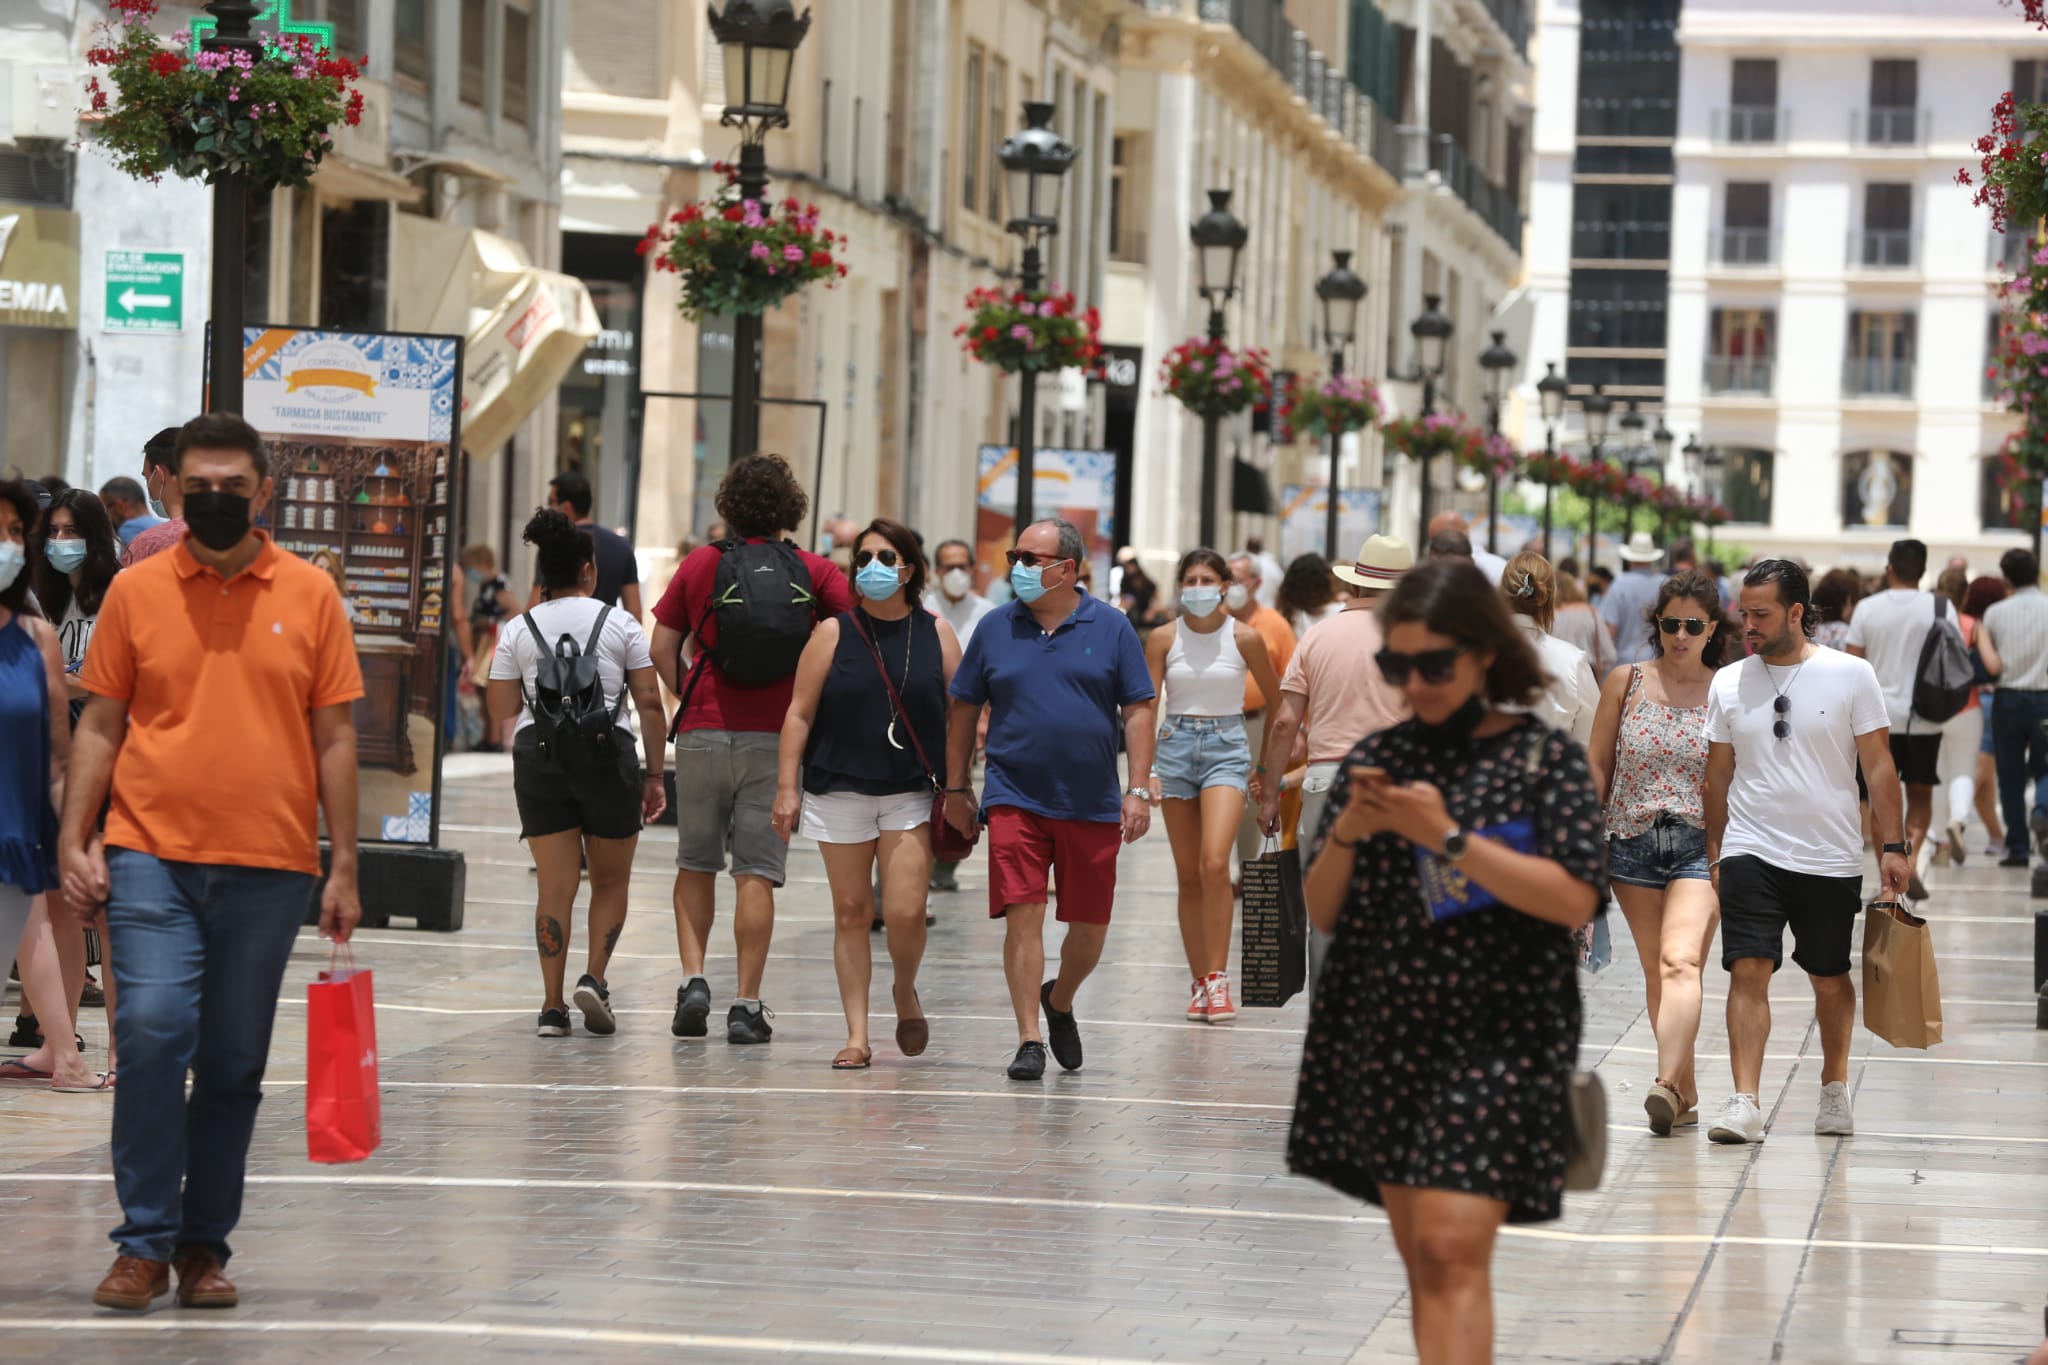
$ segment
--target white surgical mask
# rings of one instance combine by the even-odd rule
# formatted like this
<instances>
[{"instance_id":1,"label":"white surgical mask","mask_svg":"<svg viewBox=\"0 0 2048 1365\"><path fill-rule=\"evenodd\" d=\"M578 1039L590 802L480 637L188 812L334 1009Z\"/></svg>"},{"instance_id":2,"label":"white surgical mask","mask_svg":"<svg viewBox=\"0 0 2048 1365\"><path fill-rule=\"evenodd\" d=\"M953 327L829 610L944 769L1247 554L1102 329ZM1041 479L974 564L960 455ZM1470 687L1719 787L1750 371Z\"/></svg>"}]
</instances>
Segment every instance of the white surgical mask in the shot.
<instances>
[{"instance_id":1,"label":"white surgical mask","mask_svg":"<svg viewBox=\"0 0 2048 1365\"><path fill-rule=\"evenodd\" d=\"M1223 599L1226 609L1234 613L1243 610L1251 598L1243 584L1233 583L1226 591Z\"/></svg>"},{"instance_id":2,"label":"white surgical mask","mask_svg":"<svg viewBox=\"0 0 2048 1365\"><path fill-rule=\"evenodd\" d=\"M947 596L957 600L965 597L971 589L972 581L967 569L955 567L944 572L941 578L941 588Z\"/></svg>"},{"instance_id":3,"label":"white surgical mask","mask_svg":"<svg viewBox=\"0 0 2048 1365\"><path fill-rule=\"evenodd\" d=\"M1196 618L1205 618L1213 614L1222 600L1223 593L1214 586L1194 586L1185 588L1181 591L1180 598L1183 610L1189 615Z\"/></svg>"},{"instance_id":4,"label":"white surgical mask","mask_svg":"<svg viewBox=\"0 0 2048 1365\"><path fill-rule=\"evenodd\" d=\"M25 566L26 556L22 546L11 541L0 542L0 592L12 585Z\"/></svg>"}]
</instances>

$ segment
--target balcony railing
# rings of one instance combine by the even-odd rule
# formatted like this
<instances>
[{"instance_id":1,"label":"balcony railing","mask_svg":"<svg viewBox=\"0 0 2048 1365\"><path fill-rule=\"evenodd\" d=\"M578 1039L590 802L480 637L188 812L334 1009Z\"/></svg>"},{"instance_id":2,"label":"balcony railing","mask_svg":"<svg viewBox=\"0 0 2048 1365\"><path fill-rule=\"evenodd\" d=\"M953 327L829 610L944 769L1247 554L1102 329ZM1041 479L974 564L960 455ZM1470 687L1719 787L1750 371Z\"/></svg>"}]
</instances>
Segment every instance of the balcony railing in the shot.
<instances>
[{"instance_id":1,"label":"balcony railing","mask_svg":"<svg viewBox=\"0 0 2048 1365\"><path fill-rule=\"evenodd\" d=\"M1869 147L1908 147L1921 145L1927 141L1931 127L1931 111L1915 107L1879 107L1866 110L1854 111L1851 115L1850 140L1853 145Z\"/></svg>"},{"instance_id":2,"label":"balcony railing","mask_svg":"<svg viewBox=\"0 0 2048 1365\"><path fill-rule=\"evenodd\" d=\"M1706 390L1711 393L1768 396L1772 390L1772 361L1770 357L1714 355L1706 359L1704 379Z\"/></svg>"},{"instance_id":3,"label":"balcony railing","mask_svg":"<svg viewBox=\"0 0 2048 1365\"><path fill-rule=\"evenodd\" d=\"M1482 0L1482 5L1506 34L1517 53L1526 58L1529 27L1529 5L1523 0Z\"/></svg>"},{"instance_id":4,"label":"balcony railing","mask_svg":"<svg viewBox=\"0 0 2048 1365\"><path fill-rule=\"evenodd\" d=\"M1853 270L1910 270L1915 264L1915 235L1910 229L1865 229L1850 233L1847 255L1847 266Z\"/></svg>"},{"instance_id":5,"label":"balcony railing","mask_svg":"<svg viewBox=\"0 0 2048 1365\"><path fill-rule=\"evenodd\" d=\"M1845 361L1843 387L1844 396L1852 398L1909 398L1913 396L1913 360L1882 357L1852 357Z\"/></svg>"},{"instance_id":6,"label":"balcony railing","mask_svg":"<svg viewBox=\"0 0 2048 1365\"><path fill-rule=\"evenodd\" d=\"M1596 222L1575 224L1571 241L1571 257L1576 260L1629 261L1668 261L1670 251L1669 224Z\"/></svg>"},{"instance_id":7,"label":"balcony railing","mask_svg":"<svg viewBox=\"0 0 2048 1365\"><path fill-rule=\"evenodd\" d=\"M1712 266L1755 269L1775 265L1776 236L1770 228L1730 227L1711 233L1709 261Z\"/></svg>"},{"instance_id":8,"label":"balcony railing","mask_svg":"<svg viewBox=\"0 0 2048 1365\"><path fill-rule=\"evenodd\" d=\"M1464 148L1449 134L1435 133L1424 127L1404 126L1399 129L1401 141L1401 167L1404 178L1420 179L1433 174L1513 249L1520 250L1524 218L1511 190L1489 181L1471 161Z\"/></svg>"},{"instance_id":9,"label":"balcony railing","mask_svg":"<svg viewBox=\"0 0 2048 1365\"><path fill-rule=\"evenodd\" d=\"M1713 111L1713 141L1722 144L1749 145L1771 145L1783 143L1789 135L1790 110L1772 106L1749 106L1739 105Z\"/></svg>"}]
</instances>

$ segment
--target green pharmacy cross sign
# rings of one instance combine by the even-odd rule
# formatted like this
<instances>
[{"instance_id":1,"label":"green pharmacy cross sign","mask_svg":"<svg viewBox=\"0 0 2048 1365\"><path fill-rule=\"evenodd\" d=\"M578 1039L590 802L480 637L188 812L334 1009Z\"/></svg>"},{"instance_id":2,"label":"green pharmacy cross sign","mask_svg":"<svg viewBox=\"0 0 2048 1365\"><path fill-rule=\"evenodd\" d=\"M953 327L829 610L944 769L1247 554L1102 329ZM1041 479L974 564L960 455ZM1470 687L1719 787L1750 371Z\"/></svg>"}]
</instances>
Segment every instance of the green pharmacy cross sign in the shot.
<instances>
[{"instance_id":1,"label":"green pharmacy cross sign","mask_svg":"<svg viewBox=\"0 0 2048 1365\"><path fill-rule=\"evenodd\" d=\"M292 0L255 0L259 7L258 17L251 24L252 35L269 43L287 35L306 35L314 38L316 47L333 48L336 31L331 23L296 21L292 18ZM202 42L217 29L217 21L209 15L193 18L190 28L192 54L200 51Z\"/></svg>"}]
</instances>

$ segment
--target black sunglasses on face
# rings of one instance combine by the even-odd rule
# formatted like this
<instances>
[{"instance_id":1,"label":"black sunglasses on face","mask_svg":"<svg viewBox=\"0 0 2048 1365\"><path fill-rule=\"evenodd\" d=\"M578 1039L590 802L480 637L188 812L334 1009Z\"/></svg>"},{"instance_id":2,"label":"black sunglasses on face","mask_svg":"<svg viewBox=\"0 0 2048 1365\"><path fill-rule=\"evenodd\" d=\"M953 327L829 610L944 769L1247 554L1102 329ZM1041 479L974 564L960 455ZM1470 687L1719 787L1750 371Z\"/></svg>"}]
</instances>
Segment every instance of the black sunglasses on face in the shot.
<instances>
[{"instance_id":1,"label":"black sunglasses on face","mask_svg":"<svg viewBox=\"0 0 2048 1365\"><path fill-rule=\"evenodd\" d=\"M1781 694L1775 698L1773 708L1779 717L1773 724L1773 732L1775 737L1781 740L1788 738L1791 731L1789 720L1784 718L1789 713L1790 707L1789 697Z\"/></svg>"},{"instance_id":2,"label":"black sunglasses on face","mask_svg":"<svg viewBox=\"0 0 2048 1365\"><path fill-rule=\"evenodd\" d=\"M1450 648L1407 654L1384 648L1375 653L1375 661L1388 685L1399 687L1404 686L1413 672L1425 685L1440 686L1452 680L1457 659L1467 651L1463 645Z\"/></svg>"},{"instance_id":3,"label":"black sunglasses on face","mask_svg":"<svg viewBox=\"0 0 2048 1365\"><path fill-rule=\"evenodd\" d=\"M1659 620L1659 626L1664 635L1676 635L1682 627L1687 635L1697 637L1704 633L1708 623L1697 618L1684 618L1666 617Z\"/></svg>"},{"instance_id":4,"label":"black sunglasses on face","mask_svg":"<svg viewBox=\"0 0 2048 1365\"><path fill-rule=\"evenodd\" d=\"M1013 566L1020 565L1027 567L1050 566L1063 562L1063 557L1055 555L1045 555L1034 552L1013 549L1006 552L1007 562Z\"/></svg>"},{"instance_id":5,"label":"black sunglasses on face","mask_svg":"<svg viewBox=\"0 0 2048 1365\"><path fill-rule=\"evenodd\" d=\"M885 548L878 551L860 550L855 556L854 562L857 569L866 567L870 562L878 559L885 567L894 568L899 566L899 558L895 549Z\"/></svg>"}]
</instances>

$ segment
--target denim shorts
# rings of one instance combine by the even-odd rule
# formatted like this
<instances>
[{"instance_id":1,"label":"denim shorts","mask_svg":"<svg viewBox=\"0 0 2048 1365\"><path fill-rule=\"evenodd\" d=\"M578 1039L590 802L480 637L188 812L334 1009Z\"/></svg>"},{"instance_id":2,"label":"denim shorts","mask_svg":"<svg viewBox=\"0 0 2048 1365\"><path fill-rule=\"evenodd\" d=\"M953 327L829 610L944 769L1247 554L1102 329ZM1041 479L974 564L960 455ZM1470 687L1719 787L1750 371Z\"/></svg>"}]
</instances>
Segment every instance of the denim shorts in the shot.
<instances>
[{"instance_id":1,"label":"denim shorts","mask_svg":"<svg viewBox=\"0 0 2048 1365\"><path fill-rule=\"evenodd\" d=\"M1983 713L1983 731L1979 746L1979 753L1995 755L1994 735L1992 722L1995 688L1986 687L1979 689L1979 697L1980 707Z\"/></svg>"},{"instance_id":2,"label":"denim shorts","mask_svg":"<svg viewBox=\"0 0 2048 1365\"><path fill-rule=\"evenodd\" d=\"M1651 829L1635 837L1609 840L1609 880L1626 885L1662 890L1671 881L1686 879L1710 880L1704 828L1690 825L1669 813L1660 814Z\"/></svg>"},{"instance_id":3,"label":"denim shorts","mask_svg":"<svg viewBox=\"0 0 2048 1365\"><path fill-rule=\"evenodd\" d=\"M1252 762L1242 716L1206 717L1178 715L1168 717L1160 730L1153 768L1166 799L1196 799L1204 788L1229 787L1247 791Z\"/></svg>"}]
</instances>

